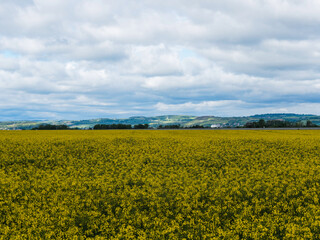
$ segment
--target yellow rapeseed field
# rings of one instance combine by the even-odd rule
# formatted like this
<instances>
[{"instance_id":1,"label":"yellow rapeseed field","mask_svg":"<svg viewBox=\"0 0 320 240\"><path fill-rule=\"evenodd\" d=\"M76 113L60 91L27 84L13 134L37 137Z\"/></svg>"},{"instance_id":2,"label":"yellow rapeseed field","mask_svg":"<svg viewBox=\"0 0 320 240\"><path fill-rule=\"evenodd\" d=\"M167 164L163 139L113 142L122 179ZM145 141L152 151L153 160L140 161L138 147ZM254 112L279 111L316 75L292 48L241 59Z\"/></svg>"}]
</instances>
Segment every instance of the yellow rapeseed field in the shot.
<instances>
[{"instance_id":1,"label":"yellow rapeseed field","mask_svg":"<svg viewBox=\"0 0 320 240\"><path fill-rule=\"evenodd\" d=\"M280 130L276 131L232 130L124 130L88 131L0 131L0 239L320 239L320 131L302 130Z\"/></svg>"}]
</instances>

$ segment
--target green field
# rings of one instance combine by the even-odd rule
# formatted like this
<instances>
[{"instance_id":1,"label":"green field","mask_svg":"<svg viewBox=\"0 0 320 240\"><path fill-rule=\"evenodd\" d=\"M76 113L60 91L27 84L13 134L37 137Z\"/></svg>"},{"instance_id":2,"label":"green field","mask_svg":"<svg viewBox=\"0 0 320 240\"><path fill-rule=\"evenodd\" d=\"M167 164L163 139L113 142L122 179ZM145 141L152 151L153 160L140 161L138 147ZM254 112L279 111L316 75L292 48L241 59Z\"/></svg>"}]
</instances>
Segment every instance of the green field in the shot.
<instances>
[{"instance_id":1,"label":"green field","mask_svg":"<svg viewBox=\"0 0 320 240\"><path fill-rule=\"evenodd\" d=\"M0 239L320 239L320 131L302 130L257 131L243 130L239 131L173 130L154 131L150 130L110 130L106 131L0 131Z\"/></svg>"}]
</instances>

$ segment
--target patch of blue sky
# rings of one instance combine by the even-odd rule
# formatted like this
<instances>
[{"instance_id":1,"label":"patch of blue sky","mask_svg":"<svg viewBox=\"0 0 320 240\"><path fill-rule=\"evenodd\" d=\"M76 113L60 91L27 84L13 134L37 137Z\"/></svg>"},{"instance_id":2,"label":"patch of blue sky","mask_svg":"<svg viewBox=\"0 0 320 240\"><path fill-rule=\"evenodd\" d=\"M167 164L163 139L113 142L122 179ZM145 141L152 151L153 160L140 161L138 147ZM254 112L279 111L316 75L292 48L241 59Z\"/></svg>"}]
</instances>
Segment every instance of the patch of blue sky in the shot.
<instances>
[{"instance_id":1,"label":"patch of blue sky","mask_svg":"<svg viewBox=\"0 0 320 240\"><path fill-rule=\"evenodd\" d=\"M5 51L1 51L0 54L6 58L17 58L18 56L19 55L14 52L9 50L3 50Z\"/></svg>"},{"instance_id":2,"label":"patch of blue sky","mask_svg":"<svg viewBox=\"0 0 320 240\"><path fill-rule=\"evenodd\" d=\"M198 54L191 50L187 48L181 48L179 51L179 56L180 60L182 60L188 58L199 58Z\"/></svg>"}]
</instances>

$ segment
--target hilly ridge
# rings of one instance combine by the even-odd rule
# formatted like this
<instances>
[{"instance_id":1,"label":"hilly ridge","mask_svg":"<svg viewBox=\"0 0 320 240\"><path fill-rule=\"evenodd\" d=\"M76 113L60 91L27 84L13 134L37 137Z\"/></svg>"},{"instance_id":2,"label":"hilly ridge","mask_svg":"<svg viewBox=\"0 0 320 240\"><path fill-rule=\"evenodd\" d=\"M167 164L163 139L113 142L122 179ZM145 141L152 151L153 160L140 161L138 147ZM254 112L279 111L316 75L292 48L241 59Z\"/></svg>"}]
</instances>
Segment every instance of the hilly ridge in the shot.
<instances>
[{"instance_id":1,"label":"hilly ridge","mask_svg":"<svg viewBox=\"0 0 320 240\"><path fill-rule=\"evenodd\" d=\"M148 124L152 127L157 127L161 125L179 124L185 127L196 125L210 126L214 124L226 127L232 127L243 126L246 122L253 121L258 121L259 119L270 120L275 120L275 119L295 122L298 121L304 121L311 120L315 124L320 125L320 116L308 114L281 113L277 114L262 114L250 116L238 117L227 117L205 116L168 115L158 116L151 117L135 116L121 119L101 118L85 120L63 120L55 121L51 120L45 121L6 121L0 122L0 129L4 130L23 129L31 129L42 124L54 124L58 125L65 124L72 128L88 129L97 124L129 124L133 125L138 124Z\"/></svg>"}]
</instances>

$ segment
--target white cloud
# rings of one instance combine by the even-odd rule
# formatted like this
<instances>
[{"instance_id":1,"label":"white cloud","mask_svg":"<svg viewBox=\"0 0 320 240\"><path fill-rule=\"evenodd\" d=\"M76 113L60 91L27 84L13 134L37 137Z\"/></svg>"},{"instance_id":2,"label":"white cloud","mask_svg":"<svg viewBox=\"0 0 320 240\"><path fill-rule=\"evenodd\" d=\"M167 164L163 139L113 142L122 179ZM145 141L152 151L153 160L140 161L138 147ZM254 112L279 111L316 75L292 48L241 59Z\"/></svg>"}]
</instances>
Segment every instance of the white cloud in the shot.
<instances>
[{"instance_id":1,"label":"white cloud","mask_svg":"<svg viewBox=\"0 0 320 240\"><path fill-rule=\"evenodd\" d=\"M168 48L162 44L157 46L153 46L133 47L130 56L128 60L128 72L132 74L140 75L148 77L157 76L171 76L178 75L182 74L182 67L180 62L179 57L176 52Z\"/></svg>"},{"instance_id":2,"label":"white cloud","mask_svg":"<svg viewBox=\"0 0 320 240\"><path fill-rule=\"evenodd\" d=\"M2 90L0 109L6 112L3 116L7 118L62 118L111 117L137 115L148 115L172 113L204 114L208 111L213 115L244 115L267 112L291 111L316 113L316 108L320 102L318 95L320 88L320 33L318 29L320 22L320 3L316 0L297 1L277 0L246 0L242 1L228 0L209 1L205 0L196 1L186 0L141 1L65 0L18 0L6 1L0 0L0 86Z\"/></svg>"}]
</instances>

